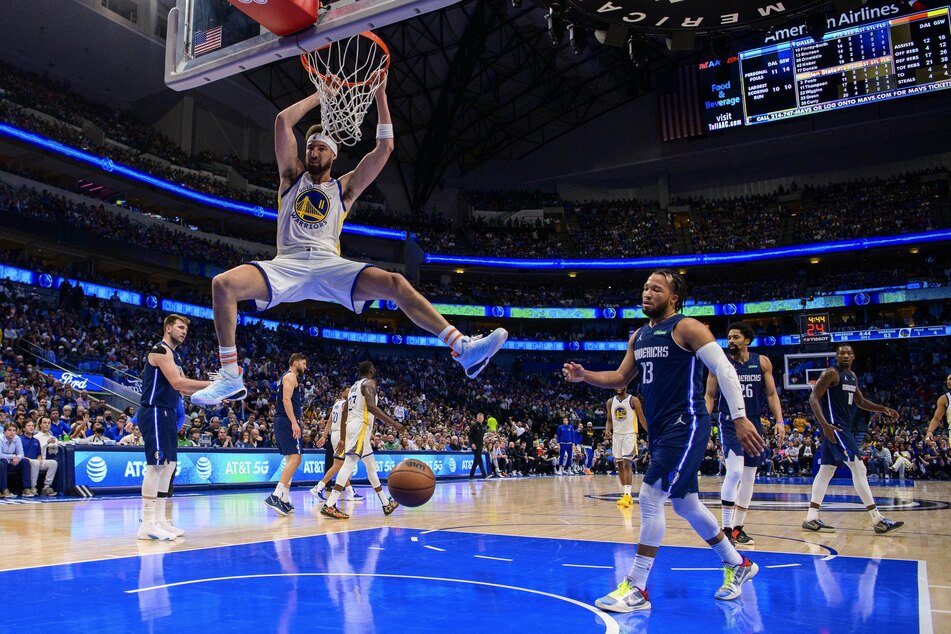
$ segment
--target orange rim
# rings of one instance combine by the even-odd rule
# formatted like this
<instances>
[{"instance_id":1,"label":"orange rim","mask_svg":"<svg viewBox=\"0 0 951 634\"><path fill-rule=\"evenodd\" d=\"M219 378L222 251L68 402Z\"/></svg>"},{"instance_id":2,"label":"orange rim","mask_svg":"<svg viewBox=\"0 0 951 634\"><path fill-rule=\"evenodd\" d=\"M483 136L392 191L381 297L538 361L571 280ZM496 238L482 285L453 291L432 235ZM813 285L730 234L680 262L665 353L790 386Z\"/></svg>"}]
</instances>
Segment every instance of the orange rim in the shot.
<instances>
[{"instance_id":1,"label":"orange rim","mask_svg":"<svg viewBox=\"0 0 951 634\"><path fill-rule=\"evenodd\" d=\"M365 31L358 34L360 36L369 39L382 49L385 56L385 64L381 68L370 74L381 72L385 74L388 70L390 63L390 53L386 44L381 38L371 31ZM312 67L308 58L308 54L300 54L301 63L310 75L318 77L325 81L328 78L332 77L336 78L336 75L322 73ZM336 83L343 87L353 87L368 84L369 80L350 82L351 81L343 82L337 80ZM314 52L320 51L330 47L333 43L317 48Z\"/></svg>"}]
</instances>

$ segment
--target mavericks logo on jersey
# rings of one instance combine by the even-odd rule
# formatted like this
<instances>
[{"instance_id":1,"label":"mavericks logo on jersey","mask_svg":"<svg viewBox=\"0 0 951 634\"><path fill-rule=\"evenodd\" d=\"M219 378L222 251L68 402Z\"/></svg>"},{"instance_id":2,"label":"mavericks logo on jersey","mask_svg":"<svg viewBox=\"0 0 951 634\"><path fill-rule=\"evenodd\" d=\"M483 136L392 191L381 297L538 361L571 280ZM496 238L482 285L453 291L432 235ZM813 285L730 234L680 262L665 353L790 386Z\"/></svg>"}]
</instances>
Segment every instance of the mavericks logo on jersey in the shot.
<instances>
[{"instance_id":1,"label":"mavericks logo on jersey","mask_svg":"<svg viewBox=\"0 0 951 634\"><path fill-rule=\"evenodd\" d=\"M299 226L311 228L320 228L325 224L325 220L330 209L330 201L326 194L320 189L308 189L298 193L295 203L295 221Z\"/></svg>"}]
</instances>

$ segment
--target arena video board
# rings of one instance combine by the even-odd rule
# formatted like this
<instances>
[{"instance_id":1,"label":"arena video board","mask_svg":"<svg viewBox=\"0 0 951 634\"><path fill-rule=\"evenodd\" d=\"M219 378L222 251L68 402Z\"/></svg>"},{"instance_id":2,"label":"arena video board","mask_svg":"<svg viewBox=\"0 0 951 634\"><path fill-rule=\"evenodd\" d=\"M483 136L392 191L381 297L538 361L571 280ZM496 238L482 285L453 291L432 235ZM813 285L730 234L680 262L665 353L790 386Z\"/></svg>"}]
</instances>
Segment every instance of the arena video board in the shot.
<instances>
[{"instance_id":1,"label":"arena video board","mask_svg":"<svg viewBox=\"0 0 951 634\"><path fill-rule=\"evenodd\" d=\"M284 465L284 457L275 451L249 450L209 450L188 448L179 450L174 485L252 485L277 483ZM143 449L77 447L74 452L74 463L75 484L93 489L132 488L140 487L146 463ZM389 472L405 459L419 460L429 466L437 478L459 477L468 476L473 460L472 453L458 452L425 453L421 452L375 453L378 476L385 480ZM324 476L324 451L316 451L303 453L302 462L294 479L301 482L316 481ZM353 477L357 480L367 480L366 467L361 461Z\"/></svg>"}]
</instances>

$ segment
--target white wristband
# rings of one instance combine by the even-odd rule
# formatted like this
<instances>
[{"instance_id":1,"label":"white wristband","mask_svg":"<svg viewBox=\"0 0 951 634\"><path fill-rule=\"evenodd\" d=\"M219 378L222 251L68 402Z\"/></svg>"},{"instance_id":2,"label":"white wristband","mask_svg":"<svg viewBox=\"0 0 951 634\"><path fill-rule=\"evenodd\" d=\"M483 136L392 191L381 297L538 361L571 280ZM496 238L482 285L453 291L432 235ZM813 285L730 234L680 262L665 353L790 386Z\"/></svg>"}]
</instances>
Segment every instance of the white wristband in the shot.
<instances>
[{"instance_id":1,"label":"white wristband","mask_svg":"<svg viewBox=\"0 0 951 634\"><path fill-rule=\"evenodd\" d=\"M379 139L387 139L394 138L393 124L378 124L376 138Z\"/></svg>"}]
</instances>

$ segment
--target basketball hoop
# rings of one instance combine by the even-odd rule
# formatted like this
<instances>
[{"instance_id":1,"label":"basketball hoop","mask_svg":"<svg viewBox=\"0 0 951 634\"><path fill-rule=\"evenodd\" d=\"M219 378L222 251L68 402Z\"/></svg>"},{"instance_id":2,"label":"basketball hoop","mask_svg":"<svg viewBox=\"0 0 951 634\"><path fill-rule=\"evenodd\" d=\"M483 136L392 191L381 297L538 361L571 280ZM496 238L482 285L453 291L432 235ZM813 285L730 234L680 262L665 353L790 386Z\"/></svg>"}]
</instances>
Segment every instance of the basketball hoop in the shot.
<instances>
[{"instance_id":1,"label":"basketball hoop","mask_svg":"<svg viewBox=\"0 0 951 634\"><path fill-rule=\"evenodd\" d=\"M377 90L385 79L391 58L386 44L374 33L366 31L346 39L329 44L309 53L301 54L301 60L320 96L321 122L324 132L332 136L344 145L352 146L361 140L360 126Z\"/></svg>"}]
</instances>

